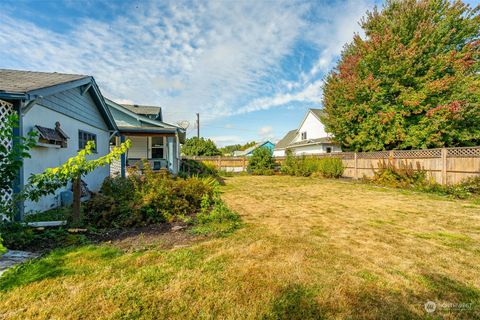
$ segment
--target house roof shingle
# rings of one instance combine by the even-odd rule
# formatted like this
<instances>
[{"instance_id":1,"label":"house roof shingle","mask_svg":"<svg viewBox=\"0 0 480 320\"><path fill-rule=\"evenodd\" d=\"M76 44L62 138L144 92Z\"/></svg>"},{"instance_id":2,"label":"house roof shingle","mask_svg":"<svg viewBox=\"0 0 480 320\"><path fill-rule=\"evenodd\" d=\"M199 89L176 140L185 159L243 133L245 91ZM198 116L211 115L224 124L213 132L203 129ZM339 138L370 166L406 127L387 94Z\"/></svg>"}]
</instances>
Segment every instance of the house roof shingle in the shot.
<instances>
[{"instance_id":1,"label":"house roof shingle","mask_svg":"<svg viewBox=\"0 0 480 320\"><path fill-rule=\"evenodd\" d=\"M131 111L137 114L148 115L156 115L161 111L161 107L155 106L151 106L132 104L121 104L122 106Z\"/></svg>"},{"instance_id":2,"label":"house roof shingle","mask_svg":"<svg viewBox=\"0 0 480 320\"><path fill-rule=\"evenodd\" d=\"M275 149L285 149L290 143L294 138L296 134L297 130L295 129L290 131L282 138L282 139L278 141L275 147Z\"/></svg>"},{"instance_id":3,"label":"house roof shingle","mask_svg":"<svg viewBox=\"0 0 480 320\"><path fill-rule=\"evenodd\" d=\"M69 138L59 127L57 129L42 127L44 126L35 125L35 127L38 131L40 135L41 138L48 140L60 141L64 141Z\"/></svg>"},{"instance_id":4,"label":"house roof shingle","mask_svg":"<svg viewBox=\"0 0 480 320\"><path fill-rule=\"evenodd\" d=\"M331 138L327 137L323 137L323 138L312 139L300 141L293 143L288 144L288 148L302 145L306 145L325 144L334 144L333 140Z\"/></svg>"},{"instance_id":5,"label":"house roof shingle","mask_svg":"<svg viewBox=\"0 0 480 320\"><path fill-rule=\"evenodd\" d=\"M35 90L53 86L89 77L90 76L84 75L72 74L41 72L26 71L20 70L0 69L0 91L15 93L26 93Z\"/></svg>"},{"instance_id":6,"label":"house roof shingle","mask_svg":"<svg viewBox=\"0 0 480 320\"><path fill-rule=\"evenodd\" d=\"M316 109L310 108L310 111L313 113L320 119L320 118L323 114L324 113L323 109Z\"/></svg>"}]
</instances>

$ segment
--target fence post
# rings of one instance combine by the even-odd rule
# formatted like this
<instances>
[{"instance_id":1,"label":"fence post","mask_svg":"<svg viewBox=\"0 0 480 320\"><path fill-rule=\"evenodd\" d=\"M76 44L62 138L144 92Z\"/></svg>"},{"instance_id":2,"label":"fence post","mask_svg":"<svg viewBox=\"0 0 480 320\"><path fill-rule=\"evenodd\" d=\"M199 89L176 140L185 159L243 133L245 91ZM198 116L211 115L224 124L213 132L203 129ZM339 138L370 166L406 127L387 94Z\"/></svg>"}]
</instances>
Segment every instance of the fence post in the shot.
<instances>
[{"instance_id":1,"label":"fence post","mask_svg":"<svg viewBox=\"0 0 480 320\"><path fill-rule=\"evenodd\" d=\"M441 171L442 177L441 182L442 180L442 185L447 185L447 150L446 148L442 148L441 151L441 166L442 164Z\"/></svg>"},{"instance_id":2,"label":"fence post","mask_svg":"<svg viewBox=\"0 0 480 320\"><path fill-rule=\"evenodd\" d=\"M221 168L221 156L218 156L218 161L217 162L218 166L218 170L221 170L222 166Z\"/></svg>"},{"instance_id":3,"label":"fence post","mask_svg":"<svg viewBox=\"0 0 480 320\"><path fill-rule=\"evenodd\" d=\"M246 171L246 158L244 155L243 160L243 166L242 171Z\"/></svg>"},{"instance_id":4,"label":"fence post","mask_svg":"<svg viewBox=\"0 0 480 320\"><path fill-rule=\"evenodd\" d=\"M354 179L358 179L358 159L357 152L354 152Z\"/></svg>"}]
</instances>

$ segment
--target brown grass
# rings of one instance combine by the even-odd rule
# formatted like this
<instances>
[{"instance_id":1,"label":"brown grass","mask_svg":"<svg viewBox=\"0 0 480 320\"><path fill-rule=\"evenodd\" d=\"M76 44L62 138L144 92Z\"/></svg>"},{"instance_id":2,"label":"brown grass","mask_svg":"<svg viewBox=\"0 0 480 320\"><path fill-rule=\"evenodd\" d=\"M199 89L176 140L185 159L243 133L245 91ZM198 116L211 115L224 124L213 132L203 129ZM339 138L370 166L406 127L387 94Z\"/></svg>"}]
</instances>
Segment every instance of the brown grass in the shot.
<instances>
[{"instance_id":1,"label":"brown grass","mask_svg":"<svg viewBox=\"0 0 480 320\"><path fill-rule=\"evenodd\" d=\"M194 243L191 247L166 250L152 247L136 252L125 252L103 246L91 246L58 253L39 266L40 261L8 275L13 281L0 292L0 318L56 318L60 319L97 318L175 318L179 319L224 318L237 319L402 318L406 319L431 317L458 318L480 318L480 205L470 202L450 200L437 196L388 189L342 181L277 176L269 177L245 177L227 178L223 197L231 208L241 214L246 226L229 237ZM437 302L437 309L432 315L425 313L424 304L429 300Z\"/></svg>"}]
</instances>

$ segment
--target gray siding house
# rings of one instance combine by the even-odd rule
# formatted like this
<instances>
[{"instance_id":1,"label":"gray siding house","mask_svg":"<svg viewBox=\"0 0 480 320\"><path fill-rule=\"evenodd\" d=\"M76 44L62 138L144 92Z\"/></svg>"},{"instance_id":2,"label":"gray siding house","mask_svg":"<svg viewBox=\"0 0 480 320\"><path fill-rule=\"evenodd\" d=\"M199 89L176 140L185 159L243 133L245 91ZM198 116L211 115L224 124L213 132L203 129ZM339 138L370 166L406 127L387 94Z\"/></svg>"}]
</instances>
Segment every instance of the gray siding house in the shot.
<instances>
[{"instance_id":1,"label":"gray siding house","mask_svg":"<svg viewBox=\"0 0 480 320\"><path fill-rule=\"evenodd\" d=\"M172 124L167 123L163 121L162 112L161 107L134 105L122 105L106 98L107 105L111 113L118 128L119 134L112 143L116 145L128 139L132 142L130 149L122 157L120 165L116 166L112 174L120 174L125 177L126 172L126 168L134 166L142 168L144 160L148 161L153 170L157 170L166 169L174 174L178 173L180 166L180 144L184 142L186 133L184 129Z\"/></svg>"},{"instance_id":2,"label":"gray siding house","mask_svg":"<svg viewBox=\"0 0 480 320\"><path fill-rule=\"evenodd\" d=\"M109 143L111 136L117 132L117 126L93 77L84 75L53 73L0 69L0 118L4 122L7 116L15 111L19 116L19 129L14 132L16 136L24 136L30 131L36 131L38 135L37 145L30 152L31 158L25 159L23 167L18 174L18 178L11 192L19 191L23 186L31 174L43 172L46 168L59 166L82 149L90 139L96 142L96 152L92 157L100 157L109 153ZM60 194L63 190L59 190L53 195L44 197L38 202L25 202L20 211L29 212L44 211L62 204ZM109 175L109 167L97 169L83 178L90 190L97 191L105 178ZM6 193L0 200L5 200L11 197L11 193ZM0 143L11 143L6 140Z\"/></svg>"}]
</instances>

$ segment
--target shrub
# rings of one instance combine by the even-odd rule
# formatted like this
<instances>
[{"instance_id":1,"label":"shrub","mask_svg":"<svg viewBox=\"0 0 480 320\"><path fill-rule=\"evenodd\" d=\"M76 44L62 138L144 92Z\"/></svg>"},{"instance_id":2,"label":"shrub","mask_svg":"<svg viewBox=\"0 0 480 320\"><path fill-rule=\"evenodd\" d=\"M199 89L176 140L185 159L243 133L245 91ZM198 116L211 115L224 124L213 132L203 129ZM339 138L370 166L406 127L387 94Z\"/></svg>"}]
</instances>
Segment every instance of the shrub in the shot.
<instances>
[{"instance_id":1,"label":"shrub","mask_svg":"<svg viewBox=\"0 0 480 320\"><path fill-rule=\"evenodd\" d=\"M289 175L309 177L313 174L317 174L320 176L328 178L338 178L342 176L344 169L343 164L341 160L336 158L318 158L302 156L300 157L294 157L289 151L285 160L281 168L281 172Z\"/></svg>"},{"instance_id":2,"label":"shrub","mask_svg":"<svg viewBox=\"0 0 480 320\"><path fill-rule=\"evenodd\" d=\"M428 183L425 171L421 169L420 165L417 162L417 167L415 170L412 164L405 163L400 161L397 166L394 161L379 161L379 168L376 170L372 168L374 174L371 180L375 183L396 188L419 187Z\"/></svg>"},{"instance_id":3,"label":"shrub","mask_svg":"<svg viewBox=\"0 0 480 320\"><path fill-rule=\"evenodd\" d=\"M202 204L201 212L196 215L194 222L194 226L192 230L193 234L209 235L224 236L239 228L241 224L240 216L231 210L218 198L213 199L213 204L211 199L204 197Z\"/></svg>"},{"instance_id":4,"label":"shrub","mask_svg":"<svg viewBox=\"0 0 480 320\"><path fill-rule=\"evenodd\" d=\"M6 249L3 245L3 240L0 234L0 256L4 254L7 250Z\"/></svg>"},{"instance_id":5,"label":"shrub","mask_svg":"<svg viewBox=\"0 0 480 320\"><path fill-rule=\"evenodd\" d=\"M274 174L274 169L276 164L272 156L272 151L268 148L262 147L254 150L252 156L250 157L247 169L249 172L255 175L270 175Z\"/></svg>"},{"instance_id":6,"label":"shrub","mask_svg":"<svg viewBox=\"0 0 480 320\"><path fill-rule=\"evenodd\" d=\"M318 165L317 169L320 174L324 177L329 178L339 178L343 175L344 169L343 163L341 159L335 158L322 158L318 160Z\"/></svg>"},{"instance_id":7,"label":"shrub","mask_svg":"<svg viewBox=\"0 0 480 320\"><path fill-rule=\"evenodd\" d=\"M6 222L8 221L0 223L0 232L2 235L5 246L13 250L43 250L58 247L63 247L76 244L85 243L84 235L73 235L68 233L68 231L62 228L47 228L43 230L32 228L16 222Z\"/></svg>"},{"instance_id":8,"label":"shrub","mask_svg":"<svg viewBox=\"0 0 480 320\"><path fill-rule=\"evenodd\" d=\"M195 177L184 179L171 177L167 172L155 173L147 165L142 176L132 171L126 179L121 177L105 180L102 189L102 193L94 196L85 206L85 221L89 224L100 228L111 227L123 227L138 226L172 221L177 218L196 213L201 209L202 199L206 197L212 199L217 196L217 181L210 177L205 178Z\"/></svg>"},{"instance_id":9,"label":"shrub","mask_svg":"<svg viewBox=\"0 0 480 320\"><path fill-rule=\"evenodd\" d=\"M472 177L464 180L461 183L452 185L444 186L434 182L430 182L418 188L422 191L439 194L448 195L458 199L465 199L473 197L480 197L480 177Z\"/></svg>"},{"instance_id":10,"label":"shrub","mask_svg":"<svg viewBox=\"0 0 480 320\"><path fill-rule=\"evenodd\" d=\"M133 199L134 195L133 191L134 189L134 184L132 179L126 179L119 176L113 178L107 177L104 181L101 188L102 193L109 196L113 196L117 197L121 199L129 200Z\"/></svg>"}]
</instances>

